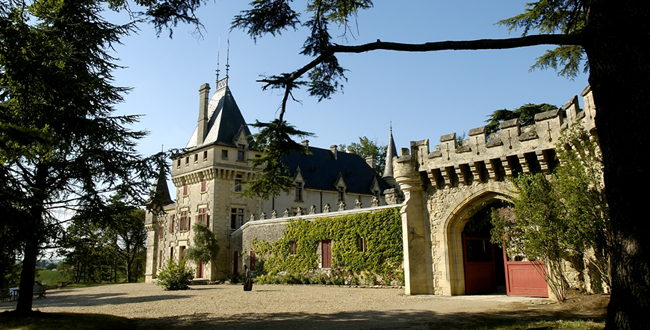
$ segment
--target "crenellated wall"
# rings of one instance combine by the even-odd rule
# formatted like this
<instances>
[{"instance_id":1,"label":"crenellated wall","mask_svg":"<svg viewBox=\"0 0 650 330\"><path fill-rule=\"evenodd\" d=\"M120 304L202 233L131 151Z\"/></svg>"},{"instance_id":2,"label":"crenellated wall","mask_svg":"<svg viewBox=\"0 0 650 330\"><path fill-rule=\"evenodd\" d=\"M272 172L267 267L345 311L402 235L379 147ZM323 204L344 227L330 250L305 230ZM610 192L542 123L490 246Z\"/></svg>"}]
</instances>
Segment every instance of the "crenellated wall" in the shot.
<instances>
[{"instance_id":1,"label":"crenellated wall","mask_svg":"<svg viewBox=\"0 0 650 330\"><path fill-rule=\"evenodd\" d=\"M456 133L447 134L440 137L440 143L431 148L428 139L410 142L410 148L403 148L401 156L393 158L394 175L405 195L402 213L405 254L405 277L407 294L423 294L454 295L465 294L465 281L463 259L462 232L465 225L472 216L495 201L506 199L515 193L509 178L521 173L538 172L550 173L556 163L555 146L564 127L579 122L590 134L596 134L594 119L597 112L589 86L582 93L585 110L580 110L577 96L568 101L563 108L537 114L534 125L520 127L517 119L501 122L499 132L487 136L485 127L470 129L468 138L457 145Z\"/></svg>"}]
</instances>

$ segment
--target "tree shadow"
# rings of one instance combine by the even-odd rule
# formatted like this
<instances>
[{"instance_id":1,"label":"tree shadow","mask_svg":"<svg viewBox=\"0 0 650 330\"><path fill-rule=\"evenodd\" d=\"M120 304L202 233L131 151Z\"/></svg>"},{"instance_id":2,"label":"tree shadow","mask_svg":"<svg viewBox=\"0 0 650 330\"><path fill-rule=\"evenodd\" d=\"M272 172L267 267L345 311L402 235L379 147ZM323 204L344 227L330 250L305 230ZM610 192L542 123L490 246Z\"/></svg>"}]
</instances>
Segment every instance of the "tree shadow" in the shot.
<instances>
[{"instance_id":1,"label":"tree shadow","mask_svg":"<svg viewBox=\"0 0 650 330\"><path fill-rule=\"evenodd\" d=\"M349 329L402 329L406 328L431 329L464 329L522 321L579 320L604 321L605 314L603 310L590 312L552 311L532 306L531 309L480 312L474 313L459 312L455 313L439 313L435 311L407 311L403 310L377 311L342 312L331 314L303 313L255 313L237 314L225 317L207 313L179 316L142 319L134 319L141 329L156 329L162 327L169 329L293 329L327 329L334 328L338 330Z\"/></svg>"}]
</instances>

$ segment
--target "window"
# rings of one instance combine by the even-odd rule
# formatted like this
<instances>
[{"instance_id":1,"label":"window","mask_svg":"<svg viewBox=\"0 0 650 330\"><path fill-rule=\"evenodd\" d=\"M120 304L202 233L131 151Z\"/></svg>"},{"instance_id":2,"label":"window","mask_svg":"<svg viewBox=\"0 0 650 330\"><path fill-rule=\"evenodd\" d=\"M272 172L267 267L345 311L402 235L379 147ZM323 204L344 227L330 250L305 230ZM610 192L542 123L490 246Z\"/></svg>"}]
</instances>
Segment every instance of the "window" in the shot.
<instances>
[{"instance_id":1,"label":"window","mask_svg":"<svg viewBox=\"0 0 650 330\"><path fill-rule=\"evenodd\" d=\"M297 182L296 184L295 193L295 201L302 201L302 184L301 182Z\"/></svg>"},{"instance_id":2,"label":"window","mask_svg":"<svg viewBox=\"0 0 650 330\"><path fill-rule=\"evenodd\" d=\"M243 224L244 214L244 209L242 208L232 208L231 211L231 228L234 229L239 228Z\"/></svg>"},{"instance_id":3,"label":"window","mask_svg":"<svg viewBox=\"0 0 650 330\"><path fill-rule=\"evenodd\" d=\"M183 186L183 195L186 196L188 195L188 186L186 182Z\"/></svg>"},{"instance_id":4,"label":"window","mask_svg":"<svg viewBox=\"0 0 650 330\"><path fill-rule=\"evenodd\" d=\"M344 188L342 187L338 187L338 199L339 203L340 201L344 201Z\"/></svg>"},{"instance_id":5,"label":"window","mask_svg":"<svg viewBox=\"0 0 650 330\"><path fill-rule=\"evenodd\" d=\"M174 248L172 247L170 247L170 260L173 260L174 250Z\"/></svg>"},{"instance_id":6,"label":"window","mask_svg":"<svg viewBox=\"0 0 650 330\"><path fill-rule=\"evenodd\" d=\"M207 189L207 184L206 179L202 179L201 184L201 192L205 192Z\"/></svg>"},{"instance_id":7,"label":"window","mask_svg":"<svg viewBox=\"0 0 650 330\"><path fill-rule=\"evenodd\" d=\"M169 233L173 233L174 231L174 215L172 215L170 216L169 227Z\"/></svg>"},{"instance_id":8,"label":"window","mask_svg":"<svg viewBox=\"0 0 650 330\"><path fill-rule=\"evenodd\" d=\"M179 251L179 259L181 259L181 260L185 258L184 254L185 252L186 247L184 246L180 246Z\"/></svg>"},{"instance_id":9,"label":"window","mask_svg":"<svg viewBox=\"0 0 650 330\"><path fill-rule=\"evenodd\" d=\"M158 235L160 240L162 240L164 237L164 228L162 227L165 227L161 225L159 228L159 231Z\"/></svg>"},{"instance_id":10,"label":"window","mask_svg":"<svg viewBox=\"0 0 650 330\"><path fill-rule=\"evenodd\" d=\"M358 251L363 252L367 251L366 250L366 242L364 237L358 237Z\"/></svg>"},{"instance_id":11,"label":"window","mask_svg":"<svg viewBox=\"0 0 650 330\"><path fill-rule=\"evenodd\" d=\"M290 241L289 245L290 249L290 253L291 255L295 255L296 253L297 247L297 243L294 241Z\"/></svg>"},{"instance_id":12,"label":"window","mask_svg":"<svg viewBox=\"0 0 650 330\"><path fill-rule=\"evenodd\" d=\"M228 150L222 150L222 159L228 159Z\"/></svg>"},{"instance_id":13,"label":"window","mask_svg":"<svg viewBox=\"0 0 650 330\"><path fill-rule=\"evenodd\" d=\"M207 150L203 152L203 161L207 161L208 156L208 152Z\"/></svg>"},{"instance_id":14,"label":"window","mask_svg":"<svg viewBox=\"0 0 650 330\"><path fill-rule=\"evenodd\" d=\"M185 159L185 165L188 166L189 164L189 157L188 155Z\"/></svg>"},{"instance_id":15,"label":"window","mask_svg":"<svg viewBox=\"0 0 650 330\"><path fill-rule=\"evenodd\" d=\"M242 176L241 174L237 174L235 180L235 186L234 188L235 192L241 192L242 190Z\"/></svg>"},{"instance_id":16,"label":"window","mask_svg":"<svg viewBox=\"0 0 650 330\"><path fill-rule=\"evenodd\" d=\"M177 161L177 167L180 167L181 165L181 161L180 157Z\"/></svg>"},{"instance_id":17,"label":"window","mask_svg":"<svg viewBox=\"0 0 650 330\"><path fill-rule=\"evenodd\" d=\"M180 219L179 228L180 231L188 231L190 227L190 219L188 213L188 211L181 211L181 215Z\"/></svg>"},{"instance_id":18,"label":"window","mask_svg":"<svg viewBox=\"0 0 650 330\"><path fill-rule=\"evenodd\" d=\"M241 144L238 144L237 149L238 149L237 158L238 161L245 161L245 145Z\"/></svg>"},{"instance_id":19,"label":"window","mask_svg":"<svg viewBox=\"0 0 650 330\"><path fill-rule=\"evenodd\" d=\"M207 208L203 207L205 208L200 208L198 211L197 222L200 222L206 225L207 226L209 226L209 216L207 213Z\"/></svg>"}]
</instances>

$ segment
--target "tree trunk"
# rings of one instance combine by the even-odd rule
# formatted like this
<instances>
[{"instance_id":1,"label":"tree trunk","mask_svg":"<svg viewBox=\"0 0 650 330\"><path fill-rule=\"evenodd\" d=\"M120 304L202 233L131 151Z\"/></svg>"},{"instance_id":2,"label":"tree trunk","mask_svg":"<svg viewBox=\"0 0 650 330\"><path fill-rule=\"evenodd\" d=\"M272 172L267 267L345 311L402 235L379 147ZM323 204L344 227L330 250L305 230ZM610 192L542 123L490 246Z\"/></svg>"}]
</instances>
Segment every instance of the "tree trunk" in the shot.
<instances>
[{"instance_id":1,"label":"tree trunk","mask_svg":"<svg viewBox=\"0 0 650 330\"><path fill-rule=\"evenodd\" d=\"M33 289L35 278L36 265L39 249L34 242L29 242L25 247L21 273L19 297L16 309L17 314L27 314L32 312L33 294Z\"/></svg>"},{"instance_id":2,"label":"tree trunk","mask_svg":"<svg viewBox=\"0 0 650 330\"><path fill-rule=\"evenodd\" d=\"M608 307L606 329L648 329L650 325L650 227L647 222L648 215L643 215L647 201L645 189L650 183L646 172L646 162L639 157L647 152L642 148L650 139L650 130L647 126L650 121L650 56L650 7L648 1L623 1L602 0L593 2L589 15L585 48L589 60L590 74L589 80L597 109L596 125L603 155L605 187L610 210L611 226L610 246L612 265L611 299Z\"/></svg>"}]
</instances>

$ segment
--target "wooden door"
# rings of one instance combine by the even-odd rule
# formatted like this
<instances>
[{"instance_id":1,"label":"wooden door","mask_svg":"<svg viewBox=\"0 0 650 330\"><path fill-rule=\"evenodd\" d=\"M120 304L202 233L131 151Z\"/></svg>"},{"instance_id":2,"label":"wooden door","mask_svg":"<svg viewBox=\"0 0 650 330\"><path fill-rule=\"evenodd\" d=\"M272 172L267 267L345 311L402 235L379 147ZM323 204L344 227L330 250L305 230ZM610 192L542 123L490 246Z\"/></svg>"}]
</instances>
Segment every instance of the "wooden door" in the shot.
<instances>
[{"instance_id":1,"label":"wooden door","mask_svg":"<svg viewBox=\"0 0 650 330\"><path fill-rule=\"evenodd\" d=\"M491 242L489 237L471 237L463 233L463 245L465 280L466 294L480 294L497 292L497 286L494 254Z\"/></svg>"},{"instance_id":2,"label":"wooden door","mask_svg":"<svg viewBox=\"0 0 650 330\"><path fill-rule=\"evenodd\" d=\"M331 268L331 240L323 240L322 243L322 268Z\"/></svg>"},{"instance_id":3,"label":"wooden door","mask_svg":"<svg viewBox=\"0 0 650 330\"><path fill-rule=\"evenodd\" d=\"M506 285L508 295L518 296L541 297L548 297L548 287L541 273L547 271L543 262L519 261L511 260L506 254L505 250L504 250Z\"/></svg>"}]
</instances>

